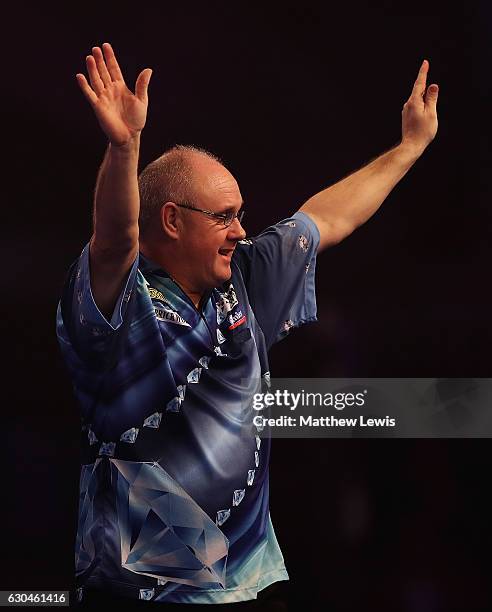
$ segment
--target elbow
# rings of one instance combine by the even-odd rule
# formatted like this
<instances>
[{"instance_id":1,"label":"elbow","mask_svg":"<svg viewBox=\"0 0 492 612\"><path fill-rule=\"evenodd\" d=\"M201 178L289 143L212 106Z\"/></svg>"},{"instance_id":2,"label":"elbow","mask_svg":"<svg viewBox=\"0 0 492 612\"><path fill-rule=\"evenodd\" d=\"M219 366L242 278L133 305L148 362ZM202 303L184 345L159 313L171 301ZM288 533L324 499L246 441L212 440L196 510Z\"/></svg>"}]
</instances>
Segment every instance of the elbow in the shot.
<instances>
[{"instance_id":1,"label":"elbow","mask_svg":"<svg viewBox=\"0 0 492 612\"><path fill-rule=\"evenodd\" d=\"M334 246L340 243L354 231L357 226L344 220L340 219L340 220L325 221L317 225L320 232L320 245L324 248Z\"/></svg>"},{"instance_id":2,"label":"elbow","mask_svg":"<svg viewBox=\"0 0 492 612\"><path fill-rule=\"evenodd\" d=\"M321 215L314 213L306 207L301 207L300 211L308 215L316 225L320 234L320 243L319 250L333 246L339 243L352 233L358 226L357 224L344 217Z\"/></svg>"}]
</instances>

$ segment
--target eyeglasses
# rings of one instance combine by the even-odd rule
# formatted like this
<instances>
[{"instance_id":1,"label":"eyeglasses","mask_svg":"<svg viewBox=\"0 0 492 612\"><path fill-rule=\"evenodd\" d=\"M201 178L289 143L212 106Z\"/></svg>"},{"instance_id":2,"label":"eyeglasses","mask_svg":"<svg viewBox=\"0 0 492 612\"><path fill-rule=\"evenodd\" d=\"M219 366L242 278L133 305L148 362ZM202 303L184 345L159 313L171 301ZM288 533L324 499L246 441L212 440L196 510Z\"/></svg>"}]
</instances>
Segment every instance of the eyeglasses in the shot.
<instances>
[{"instance_id":1,"label":"eyeglasses","mask_svg":"<svg viewBox=\"0 0 492 612\"><path fill-rule=\"evenodd\" d=\"M210 217L215 219L226 227L229 227L236 217L241 225L244 215L245 210L241 209L236 213L232 211L229 211L225 213L217 213L210 211L194 207L188 204L176 204L176 206L190 210L200 212Z\"/></svg>"}]
</instances>

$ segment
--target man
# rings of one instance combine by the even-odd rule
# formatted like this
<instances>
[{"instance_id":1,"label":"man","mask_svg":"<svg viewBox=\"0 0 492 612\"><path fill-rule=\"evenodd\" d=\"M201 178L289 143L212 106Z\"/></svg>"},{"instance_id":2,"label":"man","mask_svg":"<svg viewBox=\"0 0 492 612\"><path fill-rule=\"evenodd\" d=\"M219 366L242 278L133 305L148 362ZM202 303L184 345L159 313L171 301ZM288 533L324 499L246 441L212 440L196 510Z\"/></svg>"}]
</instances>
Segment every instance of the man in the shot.
<instances>
[{"instance_id":1,"label":"man","mask_svg":"<svg viewBox=\"0 0 492 612\"><path fill-rule=\"evenodd\" d=\"M402 111L402 142L354 174L310 198L296 213L248 241L242 226L242 196L235 178L213 155L194 147L174 147L137 175L140 135L145 125L151 69L145 69L138 76L134 95L126 86L112 48L107 43L87 57L88 80L80 73L76 78L110 142L96 184L93 235L72 268L57 312L57 334L82 410L82 462L76 556L77 593L82 602L104 601L104 592L112 597L168 603L219 604L254 600L263 589L288 577L270 518L268 499L269 440L259 437L247 399L269 380L267 350L293 328L316 319L314 275L316 253L344 239L376 210L433 139L437 130L437 85L426 88L428 61L423 62L412 92Z\"/></svg>"}]
</instances>

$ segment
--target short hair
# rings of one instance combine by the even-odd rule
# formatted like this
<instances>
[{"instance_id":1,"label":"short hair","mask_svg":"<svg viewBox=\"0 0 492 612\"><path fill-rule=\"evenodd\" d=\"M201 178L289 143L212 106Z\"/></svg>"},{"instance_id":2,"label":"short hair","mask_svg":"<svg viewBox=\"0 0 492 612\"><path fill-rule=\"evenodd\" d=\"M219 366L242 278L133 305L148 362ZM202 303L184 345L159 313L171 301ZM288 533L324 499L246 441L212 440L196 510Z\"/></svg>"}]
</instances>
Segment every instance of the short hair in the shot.
<instances>
[{"instance_id":1,"label":"short hair","mask_svg":"<svg viewBox=\"0 0 492 612\"><path fill-rule=\"evenodd\" d=\"M145 167L138 177L138 184L140 197L139 230L141 237L145 236L154 221L158 216L162 205L168 201L180 203L192 200L194 195L193 169L191 161L192 154L201 154L222 164L220 159L211 152L199 147L191 145L175 145Z\"/></svg>"}]
</instances>

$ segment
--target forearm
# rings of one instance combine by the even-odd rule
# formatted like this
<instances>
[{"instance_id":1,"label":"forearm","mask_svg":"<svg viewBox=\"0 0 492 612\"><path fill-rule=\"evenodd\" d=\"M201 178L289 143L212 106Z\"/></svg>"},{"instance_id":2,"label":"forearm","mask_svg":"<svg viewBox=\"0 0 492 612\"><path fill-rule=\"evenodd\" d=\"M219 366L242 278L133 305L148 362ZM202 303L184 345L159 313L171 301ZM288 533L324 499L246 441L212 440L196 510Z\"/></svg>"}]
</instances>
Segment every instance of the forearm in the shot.
<instances>
[{"instance_id":1,"label":"forearm","mask_svg":"<svg viewBox=\"0 0 492 612\"><path fill-rule=\"evenodd\" d=\"M421 154L421 151L399 144L377 158L367 165L335 184L311 197L300 209L312 217L320 229L321 240L319 250L339 242L374 214L393 188L409 170Z\"/></svg>"},{"instance_id":2,"label":"forearm","mask_svg":"<svg viewBox=\"0 0 492 612\"><path fill-rule=\"evenodd\" d=\"M138 186L138 164L140 141L140 135L136 135L127 145L117 147L109 144L98 174L94 198L93 227L93 236L92 241L100 250L125 250L133 247L138 240L139 195Z\"/></svg>"}]
</instances>

